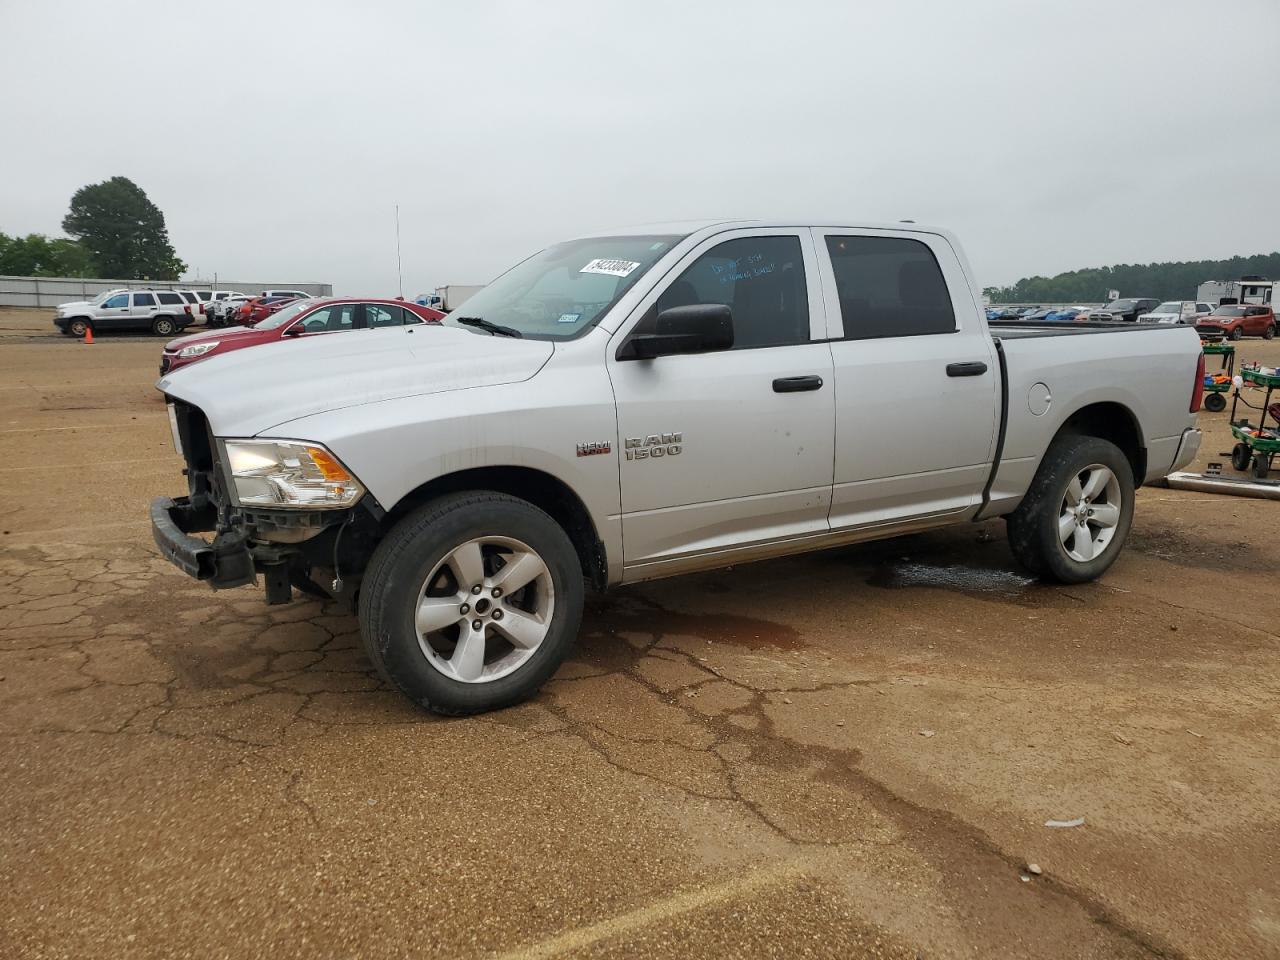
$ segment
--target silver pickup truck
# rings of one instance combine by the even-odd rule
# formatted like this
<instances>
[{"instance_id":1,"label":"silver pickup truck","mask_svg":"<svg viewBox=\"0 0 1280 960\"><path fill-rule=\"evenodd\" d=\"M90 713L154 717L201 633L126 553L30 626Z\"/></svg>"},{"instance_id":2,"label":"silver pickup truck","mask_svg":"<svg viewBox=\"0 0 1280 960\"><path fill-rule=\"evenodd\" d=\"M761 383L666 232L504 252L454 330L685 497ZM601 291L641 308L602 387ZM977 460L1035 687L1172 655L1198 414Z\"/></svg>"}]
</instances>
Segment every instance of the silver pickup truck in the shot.
<instances>
[{"instance_id":1,"label":"silver pickup truck","mask_svg":"<svg viewBox=\"0 0 1280 960\"><path fill-rule=\"evenodd\" d=\"M966 258L949 233L917 226L734 221L645 227L556 244L520 263L439 324L389 328L255 348L208 360L162 379L176 444L187 461L187 496L152 502L155 541L173 562L217 589L264 581L267 603L287 603L296 589L355 601L368 655L385 677L419 705L451 715L501 708L533 693L563 661L579 628L585 590L994 517L1005 517L1013 557L1046 580L1071 583L1097 578L1113 563L1131 526L1135 487L1186 465L1197 453L1203 357L1191 327L1099 324L988 326Z\"/></svg>"}]
</instances>

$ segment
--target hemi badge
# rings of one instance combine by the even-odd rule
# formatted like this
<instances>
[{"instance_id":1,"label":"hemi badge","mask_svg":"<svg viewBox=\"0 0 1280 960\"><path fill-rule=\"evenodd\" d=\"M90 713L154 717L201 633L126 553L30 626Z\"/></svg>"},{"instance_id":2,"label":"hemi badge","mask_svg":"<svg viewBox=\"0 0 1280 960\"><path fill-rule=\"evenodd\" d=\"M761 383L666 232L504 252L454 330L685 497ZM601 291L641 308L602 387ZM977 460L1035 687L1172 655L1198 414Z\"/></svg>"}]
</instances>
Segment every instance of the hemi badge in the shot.
<instances>
[{"instance_id":1,"label":"hemi badge","mask_svg":"<svg viewBox=\"0 0 1280 960\"><path fill-rule=\"evenodd\" d=\"M612 448L611 441L576 444L577 457L583 457L610 453Z\"/></svg>"}]
</instances>

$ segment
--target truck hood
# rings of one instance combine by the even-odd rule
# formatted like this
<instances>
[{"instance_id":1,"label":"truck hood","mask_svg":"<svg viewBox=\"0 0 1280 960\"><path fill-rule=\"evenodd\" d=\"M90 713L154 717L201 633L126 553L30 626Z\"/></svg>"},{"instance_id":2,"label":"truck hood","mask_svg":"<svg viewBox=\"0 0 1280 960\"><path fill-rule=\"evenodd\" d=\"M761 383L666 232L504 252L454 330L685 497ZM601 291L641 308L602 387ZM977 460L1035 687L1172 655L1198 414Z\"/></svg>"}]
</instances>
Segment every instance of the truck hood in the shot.
<instances>
[{"instance_id":1,"label":"truck hood","mask_svg":"<svg viewBox=\"0 0 1280 960\"><path fill-rule=\"evenodd\" d=\"M495 336L447 326L415 325L406 327L365 330L268 344L215 356L181 369L157 381L157 390L202 409L215 436L253 436L297 418L386 400L516 382L531 378L553 354L552 343Z\"/></svg>"}]
</instances>

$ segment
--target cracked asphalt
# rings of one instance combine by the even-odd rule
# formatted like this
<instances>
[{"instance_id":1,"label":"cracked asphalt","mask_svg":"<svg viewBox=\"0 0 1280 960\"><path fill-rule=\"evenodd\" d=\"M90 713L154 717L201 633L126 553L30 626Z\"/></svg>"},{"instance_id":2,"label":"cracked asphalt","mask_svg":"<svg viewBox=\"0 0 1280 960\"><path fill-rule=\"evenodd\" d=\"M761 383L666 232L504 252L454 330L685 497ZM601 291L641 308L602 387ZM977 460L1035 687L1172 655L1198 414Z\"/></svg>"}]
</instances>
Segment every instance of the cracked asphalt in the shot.
<instances>
[{"instance_id":1,"label":"cracked asphalt","mask_svg":"<svg viewBox=\"0 0 1280 960\"><path fill-rule=\"evenodd\" d=\"M0 958L349 957L1280 957L1280 634L1274 607L1280 575L1280 525L1275 503L1159 489L1142 490L1130 547L1101 583L1054 589L1028 581L1011 561L999 522L642 585L591 599L576 655L533 702L490 716L451 721L420 714L374 677L349 614L312 600L269 609L253 587L213 594L158 558L145 517L148 499L183 487L155 380L159 341L102 337L91 347L46 334L48 312L0 311ZM1221 449L1226 414L1203 416L1210 459ZM1246 340L1241 357L1280 361L1280 347Z\"/></svg>"}]
</instances>

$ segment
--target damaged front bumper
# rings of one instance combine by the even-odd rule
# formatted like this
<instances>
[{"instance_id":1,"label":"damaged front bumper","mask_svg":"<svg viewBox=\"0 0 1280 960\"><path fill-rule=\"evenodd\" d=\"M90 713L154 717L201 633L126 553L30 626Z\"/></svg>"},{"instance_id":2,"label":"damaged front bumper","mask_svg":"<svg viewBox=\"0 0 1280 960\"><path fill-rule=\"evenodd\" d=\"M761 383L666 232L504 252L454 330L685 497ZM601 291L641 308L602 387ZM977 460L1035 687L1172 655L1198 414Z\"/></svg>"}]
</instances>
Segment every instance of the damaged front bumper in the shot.
<instances>
[{"instance_id":1,"label":"damaged front bumper","mask_svg":"<svg viewBox=\"0 0 1280 960\"><path fill-rule=\"evenodd\" d=\"M208 582L216 590L256 583L255 562L244 531L222 531L211 542L191 534L201 532L213 532L216 524L216 515L212 508L196 508L188 498L157 497L151 503L150 514L153 537L162 554L191 577Z\"/></svg>"}]
</instances>

